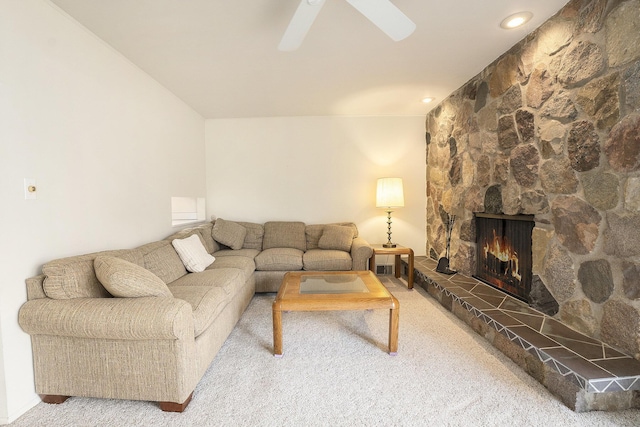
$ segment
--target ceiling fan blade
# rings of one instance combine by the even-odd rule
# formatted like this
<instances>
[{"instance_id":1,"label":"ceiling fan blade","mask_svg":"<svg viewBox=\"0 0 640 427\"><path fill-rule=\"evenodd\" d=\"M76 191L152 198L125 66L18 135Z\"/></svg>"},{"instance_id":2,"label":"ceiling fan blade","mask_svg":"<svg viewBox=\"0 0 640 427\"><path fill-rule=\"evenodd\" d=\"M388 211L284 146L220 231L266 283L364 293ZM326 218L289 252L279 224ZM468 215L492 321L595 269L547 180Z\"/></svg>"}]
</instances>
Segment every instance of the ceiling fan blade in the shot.
<instances>
[{"instance_id":1,"label":"ceiling fan blade","mask_svg":"<svg viewBox=\"0 0 640 427\"><path fill-rule=\"evenodd\" d=\"M301 44L323 5L326 0L301 0L301 1L288 26L277 48L282 51L292 51L297 49Z\"/></svg>"},{"instance_id":2,"label":"ceiling fan blade","mask_svg":"<svg viewBox=\"0 0 640 427\"><path fill-rule=\"evenodd\" d=\"M388 0L345 0L384 32L394 41L400 41L412 34L416 27L415 23L408 18L404 13Z\"/></svg>"}]
</instances>

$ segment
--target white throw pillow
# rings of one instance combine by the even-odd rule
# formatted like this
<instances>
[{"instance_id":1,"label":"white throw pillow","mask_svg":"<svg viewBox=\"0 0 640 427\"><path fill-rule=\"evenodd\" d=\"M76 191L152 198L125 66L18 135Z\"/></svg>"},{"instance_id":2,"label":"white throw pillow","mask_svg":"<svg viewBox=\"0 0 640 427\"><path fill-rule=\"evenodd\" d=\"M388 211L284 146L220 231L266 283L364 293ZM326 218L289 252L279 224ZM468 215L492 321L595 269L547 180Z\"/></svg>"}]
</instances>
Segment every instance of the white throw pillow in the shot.
<instances>
[{"instance_id":1,"label":"white throw pillow","mask_svg":"<svg viewBox=\"0 0 640 427\"><path fill-rule=\"evenodd\" d=\"M164 282L154 274L140 266L119 258L110 256L97 256L94 261L94 267L96 276L108 292L115 297L120 297L127 298L152 296L161 297L171 297L173 296Z\"/></svg>"},{"instance_id":2,"label":"white throw pillow","mask_svg":"<svg viewBox=\"0 0 640 427\"><path fill-rule=\"evenodd\" d=\"M214 262L215 258L207 252L198 235L193 233L192 235L184 239L173 239L172 244L187 270L191 272L203 272L208 266Z\"/></svg>"}]
</instances>

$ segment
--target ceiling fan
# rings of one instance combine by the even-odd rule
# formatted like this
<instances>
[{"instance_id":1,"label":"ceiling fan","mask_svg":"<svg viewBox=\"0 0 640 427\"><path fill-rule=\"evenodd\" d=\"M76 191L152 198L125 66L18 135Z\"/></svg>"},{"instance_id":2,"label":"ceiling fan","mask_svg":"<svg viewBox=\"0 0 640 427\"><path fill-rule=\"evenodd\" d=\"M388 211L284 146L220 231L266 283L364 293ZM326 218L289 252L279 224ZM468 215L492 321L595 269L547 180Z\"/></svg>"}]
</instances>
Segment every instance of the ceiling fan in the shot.
<instances>
[{"instance_id":1,"label":"ceiling fan","mask_svg":"<svg viewBox=\"0 0 640 427\"><path fill-rule=\"evenodd\" d=\"M417 26L389 0L345 0L395 41L399 41L411 35ZM301 1L280 42L278 49L282 51L292 51L298 49L325 2L325 0L301 0Z\"/></svg>"}]
</instances>

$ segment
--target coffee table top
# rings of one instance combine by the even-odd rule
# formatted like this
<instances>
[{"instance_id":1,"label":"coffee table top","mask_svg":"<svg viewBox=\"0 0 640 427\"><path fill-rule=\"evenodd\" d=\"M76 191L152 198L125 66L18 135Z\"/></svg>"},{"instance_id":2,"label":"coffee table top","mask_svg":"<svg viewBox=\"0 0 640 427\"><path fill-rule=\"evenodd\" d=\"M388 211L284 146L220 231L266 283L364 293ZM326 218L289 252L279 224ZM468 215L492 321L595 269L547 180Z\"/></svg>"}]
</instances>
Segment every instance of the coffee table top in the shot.
<instances>
[{"instance_id":1,"label":"coffee table top","mask_svg":"<svg viewBox=\"0 0 640 427\"><path fill-rule=\"evenodd\" d=\"M300 287L299 292L303 294L336 294L370 292L364 281L358 274L343 274L327 275L305 274L300 277Z\"/></svg>"},{"instance_id":2,"label":"coffee table top","mask_svg":"<svg viewBox=\"0 0 640 427\"><path fill-rule=\"evenodd\" d=\"M285 275L274 302L281 310L314 311L349 310L384 308L389 309L398 307L398 302L389 292L373 273L369 271L352 271L318 272L300 271L302 272L289 272Z\"/></svg>"}]
</instances>

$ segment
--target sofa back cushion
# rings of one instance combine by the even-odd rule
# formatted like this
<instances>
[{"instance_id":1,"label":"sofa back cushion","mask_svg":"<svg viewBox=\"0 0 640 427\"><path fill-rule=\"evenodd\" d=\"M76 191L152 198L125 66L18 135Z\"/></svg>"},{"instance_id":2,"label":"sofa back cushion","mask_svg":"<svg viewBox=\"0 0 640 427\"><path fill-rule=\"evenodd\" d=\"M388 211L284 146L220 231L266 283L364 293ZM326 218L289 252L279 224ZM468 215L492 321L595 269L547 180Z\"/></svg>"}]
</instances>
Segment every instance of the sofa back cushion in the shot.
<instances>
[{"instance_id":1,"label":"sofa back cushion","mask_svg":"<svg viewBox=\"0 0 640 427\"><path fill-rule=\"evenodd\" d=\"M181 260L170 241L164 240L142 245L136 249L142 253L145 268L157 276L166 284L170 283L188 273Z\"/></svg>"},{"instance_id":2,"label":"sofa back cushion","mask_svg":"<svg viewBox=\"0 0 640 427\"><path fill-rule=\"evenodd\" d=\"M166 284L186 274L186 270L178 255L169 241L164 241L153 242L131 250L113 250L87 254L54 260L43 265L42 271L45 276L43 283L43 290L47 297L54 299L93 298L111 297L111 295L99 281L95 272L94 261L97 256L106 255L120 258L145 268L157 276Z\"/></svg>"},{"instance_id":3,"label":"sofa back cushion","mask_svg":"<svg viewBox=\"0 0 640 427\"><path fill-rule=\"evenodd\" d=\"M271 221L264 224L264 231L263 248L264 250L272 248L291 248L306 251L306 247L305 224L302 222Z\"/></svg>"},{"instance_id":4,"label":"sofa back cushion","mask_svg":"<svg viewBox=\"0 0 640 427\"><path fill-rule=\"evenodd\" d=\"M202 226L197 227L197 231L200 235L204 244L205 248L208 253L212 253L219 249L219 245L215 241L212 236L213 223L208 223Z\"/></svg>"},{"instance_id":5,"label":"sofa back cushion","mask_svg":"<svg viewBox=\"0 0 640 427\"><path fill-rule=\"evenodd\" d=\"M107 255L116 256L124 253L127 251L105 251L53 260L43 265L42 271L45 276L43 287L44 292L49 298L56 299L91 298L110 297L110 295L97 278L94 268L94 259L99 255Z\"/></svg>"},{"instance_id":6,"label":"sofa back cushion","mask_svg":"<svg viewBox=\"0 0 640 427\"><path fill-rule=\"evenodd\" d=\"M262 250L263 245L264 231L264 225L250 222L237 222L241 225L246 228L246 234L242 248L245 249L251 249Z\"/></svg>"}]
</instances>

